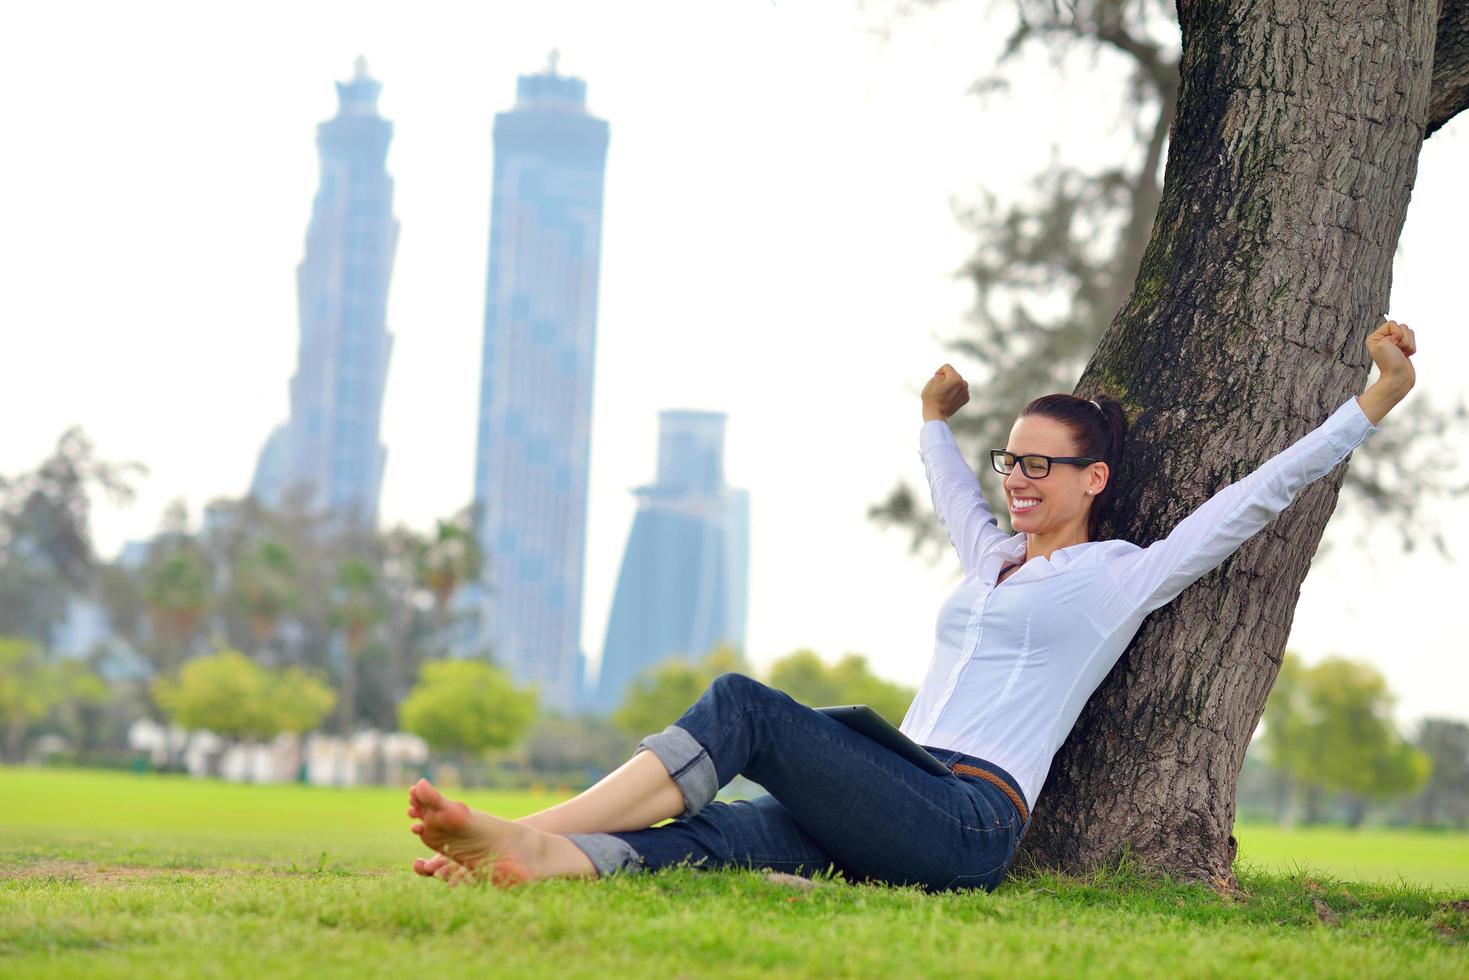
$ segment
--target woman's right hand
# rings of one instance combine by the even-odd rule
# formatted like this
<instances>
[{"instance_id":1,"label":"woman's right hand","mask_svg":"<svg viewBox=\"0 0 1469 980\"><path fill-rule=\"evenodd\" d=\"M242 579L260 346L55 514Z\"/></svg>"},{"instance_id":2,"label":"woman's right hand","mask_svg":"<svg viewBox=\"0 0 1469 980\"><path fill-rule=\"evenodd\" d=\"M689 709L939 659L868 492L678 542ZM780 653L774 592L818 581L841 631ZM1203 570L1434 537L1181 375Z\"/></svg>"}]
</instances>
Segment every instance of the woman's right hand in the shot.
<instances>
[{"instance_id":1,"label":"woman's right hand","mask_svg":"<svg viewBox=\"0 0 1469 980\"><path fill-rule=\"evenodd\" d=\"M969 400L968 384L950 364L943 364L924 386L921 395L924 420L946 420Z\"/></svg>"}]
</instances>

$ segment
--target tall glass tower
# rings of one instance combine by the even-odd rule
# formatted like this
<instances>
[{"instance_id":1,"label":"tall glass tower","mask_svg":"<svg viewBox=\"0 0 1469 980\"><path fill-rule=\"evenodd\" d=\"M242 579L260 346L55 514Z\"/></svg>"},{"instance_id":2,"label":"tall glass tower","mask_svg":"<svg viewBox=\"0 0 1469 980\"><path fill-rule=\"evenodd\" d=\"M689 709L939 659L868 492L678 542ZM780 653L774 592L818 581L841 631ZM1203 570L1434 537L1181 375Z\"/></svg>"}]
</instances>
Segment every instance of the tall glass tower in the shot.
<instances>
[{"instance_id":1,"label":"tall glass tower","mask_svg":"<svg viewBox=\"0 0 1469 980\"><path fill-rule=\"evenodd\" d=\"M290 383L290 420L272 433L257 464L250 492L268 504L277 506L289 495L300 495L301 502L347 520L375 526L386 451L379 441L379 426L392 339L386 328L386 304L399 227L392 213L393 181L384 168L393 125L376 113L380 83L369 76L365 59L357 58L353 80L337 83L338 115L317 127L320 175L302 261L296 270L300 337L297 369Z\"/></svg>"},{"instance_id":2,"label":"tall glass tower","mask_svg":"<svg viewBox=\"0 0 1469 980\"><path fill-rule=\"evenodd\" d=\"M722 462L725 415L711 412L667 411L660 413L657 482L634 491L639 504L622 563L604 645L595 706L608 712L619 704L629 683L643 670L673 656L696 661L720 643L742 648L745 640L748 555L748 493L725 486Z\"/></svg>"},{"instance_id":3,"label":"tall glass tower","mask_svg":"<svg viewBox=\"0 0 1469 980\"><path fill-rule=\"evenodd\" d=\"M585 82L558 73L554 51L545 72L519 77L514 109L496 114L489 253L475 481L480 540L486 556L484 588L480 591L480 641L520 682L537 685L543 705L571 709L578 693L582 660L579 647L604 170L609 133L608 123L587 113Z\"/></svg>"}]
</instances>

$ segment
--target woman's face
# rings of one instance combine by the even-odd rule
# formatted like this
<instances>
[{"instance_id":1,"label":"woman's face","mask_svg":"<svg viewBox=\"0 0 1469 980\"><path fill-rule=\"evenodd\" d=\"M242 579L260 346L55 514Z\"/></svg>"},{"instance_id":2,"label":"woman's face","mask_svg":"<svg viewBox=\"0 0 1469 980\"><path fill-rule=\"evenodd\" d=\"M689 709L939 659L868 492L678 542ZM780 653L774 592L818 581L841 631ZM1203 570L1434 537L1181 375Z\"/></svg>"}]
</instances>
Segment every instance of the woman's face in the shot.
<instances>
[{"instance_id":1,"label":"woman's face","mask_svg":"<svg viewBox=\"0 0 1469 980\"><path fill-rule=\"evenodd\" d=\"M1030 534L1043 534L1063 529L1079 521L1085 531L1086 517L1093 498L1107 483L1107 465L1099 463L1084 466L1057 463L1044 478L1027 477L1020 465L1015 466L1002 482L1014 530ZM1082 456L1068 428L1056 420L1039 416L1021 416L1014 424L1006 448L1012 454L1039 454L1051 457Z\"/></svg>"}]
</instances>

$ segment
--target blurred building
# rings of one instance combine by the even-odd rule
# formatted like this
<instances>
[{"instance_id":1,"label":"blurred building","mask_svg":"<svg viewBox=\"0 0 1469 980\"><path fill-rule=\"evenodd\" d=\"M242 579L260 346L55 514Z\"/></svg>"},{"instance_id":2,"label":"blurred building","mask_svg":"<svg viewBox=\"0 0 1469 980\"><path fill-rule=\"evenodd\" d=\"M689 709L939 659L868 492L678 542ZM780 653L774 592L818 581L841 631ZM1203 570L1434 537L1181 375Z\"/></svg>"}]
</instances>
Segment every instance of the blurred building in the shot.
<instances>
[{"instance_id":1,"label":"blurred building","mask_svg":"<svg viewBox=\"0 0 1469 980\"><path fill-rule=\"evenodd\" d=\"M585 111L586 85L581 79L558 74L554 55L544 73L519 76L515 108L496 115L489 252L475 477L478 530L486 558L484 581L475 594L480 626L479 642L522 683L536 684L543 705L567 710L575 702L581 672L580 631L594 353L605 158L609 137L608 124Z\"/></svg>"},{"instance_id":2,"label":"blurred building","mask_svg":"<svg viewBox=\"0 0 1469 980\"><path fill-rule=\"evenodd\" d=\"M378 115L376 106L381 84L369 76L364 59L357 59L353 80L338 84L338 115L318 126L320 178L307 235L304 259L296 269L300 339L296 372L290 382L290 419L273 431L259 457L250 492L271 507L297 495L302 503L366 525L375 525L386 451L379 441L380 419L392 339L386 328L386 306L398 231L392 212L393 181L384 167L393 125Z\"/></svg>"},{"instance_id":3,"label":"blurred building","mask_svg":"<svg viewBox=\"0 0 1469 980\"><path fill-rule=\"evenodd\" d=\"M622 563L604 645L595 703L600 710L612 710L621 700L628 684L644 669L675 656L697 661L719 643L744 648L748 567L748 494L725 485L722 464L725 415L711 412L667 411L660 413L657 482L635 490L639 504Z\"/></svg>"}]
</instances>

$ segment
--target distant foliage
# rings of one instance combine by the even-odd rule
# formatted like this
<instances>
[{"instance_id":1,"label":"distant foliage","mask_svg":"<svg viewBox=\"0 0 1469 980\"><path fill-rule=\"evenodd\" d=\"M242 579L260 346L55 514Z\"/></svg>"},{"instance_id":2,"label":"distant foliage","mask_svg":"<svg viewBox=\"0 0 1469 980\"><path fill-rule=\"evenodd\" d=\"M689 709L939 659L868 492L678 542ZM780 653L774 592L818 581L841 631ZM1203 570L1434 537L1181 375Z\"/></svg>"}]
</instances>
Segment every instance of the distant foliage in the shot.
<instances>
[{"instance_id":1,"label":"distant foliage","mask_svg":"<svg viewBox=\"0 0 1469 980\"><path fill-rule=\"evenodd\" d=\"M661 730L679 718L700 696L713 680L721 674L733 672L749 673L750 669L740 652L728 647L719 647L696 664L680 659L670 660L644 671L631 685L612 717L618 728L630 735L638 738Z\"/></svg>"},{"instance_id":2,"label":"distant foliage","mask_svg":"<svg viewBox=\"0 0 1469 980\"><path fill-rule=\"evenodd\" d=\"M171 675L183 664L222 645L268 665L294 665L329 678L340 690L335 715L325 726L347 734L362 724L386 730L395 726L397 705L413 686L423 662L445 655L453 635L473 613L461 611L453 601L476 574L477 549L463 540L468 512L438 523L432 538L400 526L384 532L335 521L291 498L272 509L246 498L211 500L201 520L178 503L167 509L156 536L125 559L100 568L98 595L114 634L111 650L124 651L132 664L141 659L159 675Z\"/></svg>"},{"instance_id":3,"label":"distant foliage","mask_svg":"<svg viewBox=\"0 0 1469 980\"><path fill-rule=\"evenodd\" d=\"M330 687L298 667L279 670L264 667L235 651L224 651L214 655L196 658L185 664L175 676L155 680L151 689L156 702L171 720L185 730L210 730L228 739L268 739L286 731L299 733L316 727L329 714L337 697Z\"/></svg>"},{"instance_id":4,"label":"distant foliage","mask_svg":"<svg viewBox=\"0 0 1469 980\"><path fill-rule=\"evenodd\" d=\"M825 663L811 650L799 650L772 664L764 679L772 686L813 707L846 704L867 704L896 725L900 723L915 692L872 674L865 657L850 653L834 664ZM734 649L718 648L697 664L675 659L648 669L634 682L612 719L627 734L638 737L663 729L688 709L718 675L731 672L753 674L746 660Z\"/></svg>"},{"instance_id":5,"label":"distant foliage","mask_svg":"<svg viewBox=\"0 0 1469 980\"><path fill-rule=\"evenodd\" d=\"M567 715L547 714L536 721L521 744L525 766L538 777L574 785L589 783L591 779L615 769L627 760L640 736L630 737L607 718L590 715Z\"/></svg>"},{"instance_id":6,"label":"distant foliage","mask_svg":"<svg viewBox=\"0 0 1469 980\"><path fill-rule=\"evenodd\" d=\"M436 752L478 754L490 749L506 747L518 741L528 730L536 715L537 700L534 690L516 687L507 673L481 660L457 659L424 663L419 681L399 707L399 721L402 728L423 738Z\"/></svg>"},{"instance_id":7,"label":"distant foliage","mask_svg":"<svg viewBox=\"0 0 1469 980\"><path fill-rule=\"evenodd\" d=\"M146 471L136 463L110 463L99 459L91 442L79 428L70 428L60 436L52 453L33 470L10 477L0 476L0 634L26 636L46 646L65 615L68 598L87 595L94 585L98 564L93 545L90 521L93 505L100 493L119 505L132 499L135 480Z\"/></svg>"},{"instance_id":8,"label":"distant foliage","mask_svg":"<svg viewBox=\"0 0 1469 980\"><path fill-rule=\"evenodd\" d=\"M473 531L469 509L450 520L437 520L432 536L416 541L414 552L415 573L417 581L431 592L434 600L435 622L441 628L448 622L451 599L463 585L478 581L482 570L483 554Z\"/></svg>"},{"instance_id":9,"label":"distant foliage","mask_svg":"<svg viewBox=\"0 0 1469 980\"><path fill-rule=\"evenodd\" d=\"M1419 823L1430 826L1444 822L1461 829L1469 828L1469 724L1459 720L1430 718L1421 724L1416 744L1431 761L1431 774L1416 803L1415 815Z\"/></svg>"},{"instance_id":10,"label":"distant foliage","mask_svg":"<svg viewBox=\"0 0 1469 980\"><path fill-rule=\"evenodd\" d=\"M80 661L54 658L39 645L23 637L0 636L0 721L5 737L5 756L10 762L20 761L22 740L29 728L50 718L57 710L67 706L89 706L103 703L109 695L106 686Z\"/></svg>"},{"instance_id":11,"label":"distant foliage","mask_svg":"<svg viewBox=\"0 0 1469 980\"><path fill-rule=\"evenodd\" d=\"M273 717L277 731L299 734L316 729L331 712L337 701L337 693L317 676L301 668L293 666L273 671L269 686L268 710Z\"/></svg>"},{"instance_id":12,"label":"distant foliage","mask_svg":"<svg viewBox=\"0 0 1469 980\"><path fill-rule=\"evenodd\" d=\"M833 665L826 664L811 650L799 650L772 664L769 673L769 685L786 692L800 702L814 707L847 704L866 704L895 725L900 725L915 694L915 690L883 679L872 673L864 656L849 653Z\"/></svg>"},{"instance_id":13,"label":"distant foliage","mask_svg":"<svg viewBox=\"0 0 1469 980\"><path fill-rule=\"evenodd\" d=\"M1348 823L1360 824L1369 803L1417 792L1429 779L1433 763L1428 754L1401 737L1391 720L1392 696L1382 675L1370 665L1334 656L1308 668L1300 665L1295 656L1288 653L1266 706L1261 740L1265 761L1304 792L1307 822L1318 820L1326 794L1342 794L1347 800Z\"/></svg>"}]
</instances>

